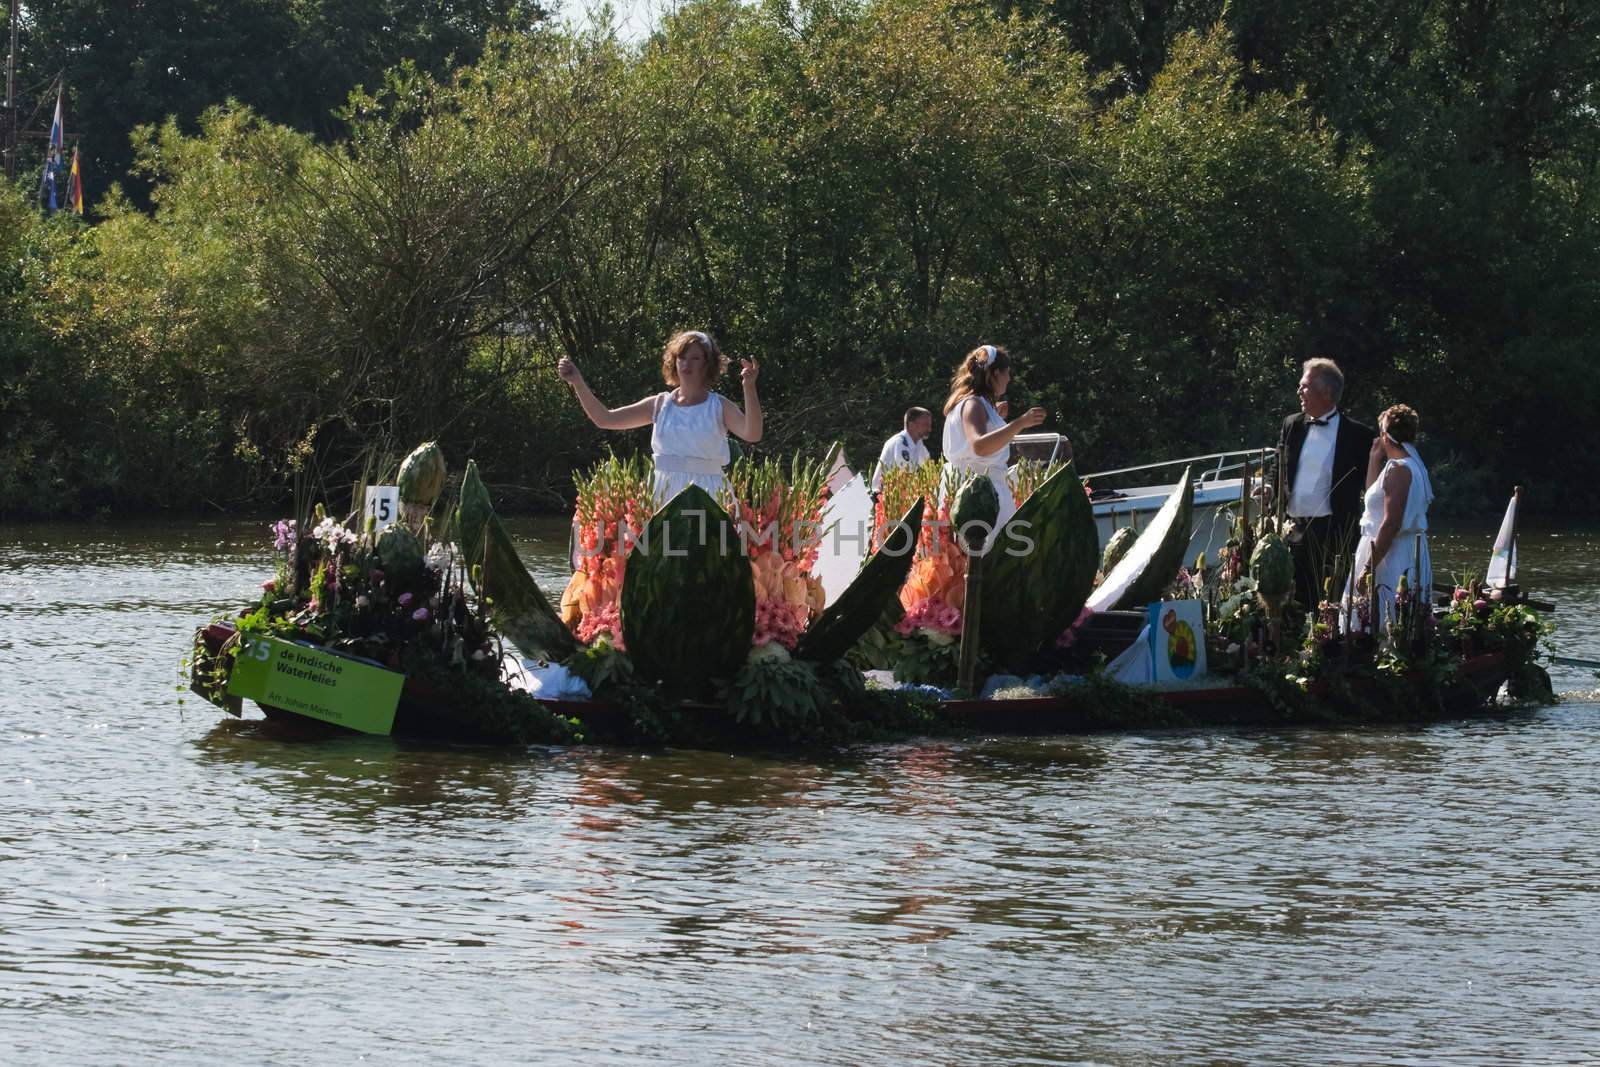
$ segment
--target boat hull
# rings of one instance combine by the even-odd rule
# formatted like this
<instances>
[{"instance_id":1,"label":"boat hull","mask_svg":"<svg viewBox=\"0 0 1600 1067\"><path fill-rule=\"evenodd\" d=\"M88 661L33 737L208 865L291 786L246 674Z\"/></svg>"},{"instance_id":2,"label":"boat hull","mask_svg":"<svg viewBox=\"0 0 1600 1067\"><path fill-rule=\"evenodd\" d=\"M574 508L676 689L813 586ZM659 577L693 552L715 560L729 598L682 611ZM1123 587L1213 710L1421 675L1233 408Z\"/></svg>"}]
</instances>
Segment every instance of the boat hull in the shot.
<instances>
[{"instance_id":1,"label":"boat hull","mask_svg":"<svg viewBox=\"0 0 1600 1067\"><path fill-rule=\"evenodd\" d=\"M1355 710L1347 705L1348 696L1363 697L1363 688L1376 692L1363 678L1351 678L1339 690L1314 684L1304 710L1295 713L1278 706L1263 690L1249 686L1132 690L1140 698L1135 704L1099 705L1081 695L995 700L949 700L938 702L939 717L955 728L980 734L1045 735L1156 729L1184 729L1238 726L1271 727L1332 725L1375 721L1412 722L1471 717L1494 710L1494 698L1507 677L1507 662L1498 654L1483 654L1462 661L1453 681L1430 702L1376 716L1371 705ZM442 740L477 740L453 735L442 695L419 679L407 679L393 728L395 736ZM625 730L628 716L624 710L599 701L539 700L549 711L578 720L602 736ZM350 732L345 728L271 706L260 706L264 716L301 736L323 736ZM231 627L215 624L197 631L198 642L214 656L235 633ZM684 704L679 710L692 714L697 706ZM706 706L707 717L723 710Z\"/></svg>"}]
</instances>

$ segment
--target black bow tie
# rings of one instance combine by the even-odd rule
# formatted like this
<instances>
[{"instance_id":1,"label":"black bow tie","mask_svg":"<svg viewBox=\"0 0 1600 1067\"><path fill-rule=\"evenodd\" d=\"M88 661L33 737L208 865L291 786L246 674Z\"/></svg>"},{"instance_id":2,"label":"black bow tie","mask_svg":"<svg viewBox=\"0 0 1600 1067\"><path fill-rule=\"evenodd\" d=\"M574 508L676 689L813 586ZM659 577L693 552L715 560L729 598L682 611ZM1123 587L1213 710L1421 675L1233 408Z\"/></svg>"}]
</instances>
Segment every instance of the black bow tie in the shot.
<instances>
[{"instance_id":1,"label":"black bow tie","mask_svg":"<svg viewBox=\"0 0 1600 1067\"><path fill-rule=\"evenodd\" d=\"M1322 417L1309 419L1307 425L1310 426L1324 426L1329 425L1330 417Z\"/></svg>"}]
</instances>

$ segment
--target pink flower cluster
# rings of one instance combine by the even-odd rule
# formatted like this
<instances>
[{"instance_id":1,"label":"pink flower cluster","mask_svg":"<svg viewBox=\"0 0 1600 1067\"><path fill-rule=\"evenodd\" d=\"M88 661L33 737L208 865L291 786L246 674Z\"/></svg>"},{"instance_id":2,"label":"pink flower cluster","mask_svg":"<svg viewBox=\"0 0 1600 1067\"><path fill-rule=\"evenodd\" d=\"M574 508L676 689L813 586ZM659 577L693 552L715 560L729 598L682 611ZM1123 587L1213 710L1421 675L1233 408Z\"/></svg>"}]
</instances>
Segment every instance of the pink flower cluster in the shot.
<instances>
[{"instance_id":1,"label":"pink flower cluster","mask_svg":"<svg viewBox=\"0 0 1600 1067\"><path fill-rule=\"evenodd\" d=\"M270 528L274 535L274 548L278 551L291 551L296 545L296 526L287 520L280 520L272 524Z\"/></svg>"},{"instance_id":2,"label":"pink flower cluster","mask_svg":"<svg viewBox=\"0 0 1600 1067\"><path fill-rule=\"evenodd\" d=\"M961 632L962 614L959 609L949 605L937 597L928 597L919 601L903 615L896 627L898 634L907 635L918 629L927 629L956 636Z\"/></svg>"},{"instance_id":3,"label":"pink flower cluster","mask_svg":"<svg viewBox=\"0 0 1600 1067\"><path fill-rule=\"evenodd\" d=\"M797 607L785 601L772 599L758 600L756 604L754 646L760 647L775 641L785 648L793 650L809 620L809 613L805 605Z\"/></svg>"},{"instance_id":4,"label":"pink flower cluster","mask_svg":"<svg viewBox=\"0 0 1600 1067\"><path fill-rule=\"evenodd\" d=\"M592 641L602 633L608 634L612 645L619 650L625 650L620 619L620 605L615 599L597 606L594 610L580 618L575 632L580 640L587 643Z\"/></svg>"}]
</instances>

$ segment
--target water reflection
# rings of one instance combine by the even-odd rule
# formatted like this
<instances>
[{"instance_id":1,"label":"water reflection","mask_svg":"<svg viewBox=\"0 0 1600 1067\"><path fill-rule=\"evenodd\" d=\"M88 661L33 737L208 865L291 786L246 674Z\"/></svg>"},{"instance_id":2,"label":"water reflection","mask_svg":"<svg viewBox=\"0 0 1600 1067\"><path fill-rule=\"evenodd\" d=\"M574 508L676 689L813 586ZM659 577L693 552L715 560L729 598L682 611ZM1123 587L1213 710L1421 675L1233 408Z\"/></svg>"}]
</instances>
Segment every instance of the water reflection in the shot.
<instances>
[{"instance_id":1,"label":"water reflection","mask_svg":"<svg viewBox=\"0 0 1600 1067\"><path fill-rule=\"evenodd\" d=\"M445 823L456 817L518 818L529 799L527 769L551 758L538 750L510 752L409 745L382 737L331 736L322 731L295 732L292 726L263 720L227 720L193 743L200 765L217 765L235 772L264 794L263 803L302 804L328 818L362 822L387 809L399 809L418 822Z\"/></svg>"}]
</instances>

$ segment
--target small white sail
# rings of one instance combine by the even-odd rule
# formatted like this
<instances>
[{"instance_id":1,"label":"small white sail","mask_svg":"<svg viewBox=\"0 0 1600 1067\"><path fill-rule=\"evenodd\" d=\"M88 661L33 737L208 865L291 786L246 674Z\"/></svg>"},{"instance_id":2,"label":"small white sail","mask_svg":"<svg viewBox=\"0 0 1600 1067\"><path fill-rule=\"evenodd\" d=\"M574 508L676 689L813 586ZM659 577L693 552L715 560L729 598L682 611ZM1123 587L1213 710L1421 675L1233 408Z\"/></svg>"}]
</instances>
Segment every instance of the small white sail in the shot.
<instances>
[{"instance_id":1,"label":"small white sail","mask_svg":"<svg viewBox=\"0 0 1600 1067\"><path fill-rule=\"evenodd\" d=\"M817 557L811 572L821 580L825 604L831 604L853 580L869 553L874 511L874 506L862 476L854 475L847 478L841 487L832 493L822 519L823 531Z\"/></svg>"},{"instance_id":2,"label":"small white sail","mask_svg":"<svg viewBox=\"0 0 1600 1067\"><path fill-rule=\"evenodd\" d=\"M1520 488L1514 491L1497 534L1487 572L1486 580L1488 587L1503 589L1515 583L1517 567L1516 537L1517 517L1520 495Z\"/></svg>"},{"instance_id":3,"label":"small white sail","mask_svg":"<svg viewBox=\"0 0 1600 1067\"><path fill-rule=\"evenodd\" d=\"M824 462L829 466L825 476L825 482L831 494L838 495L855 476L848 464L842 445L834 444Z\"/></svg>"}]
</instances>

